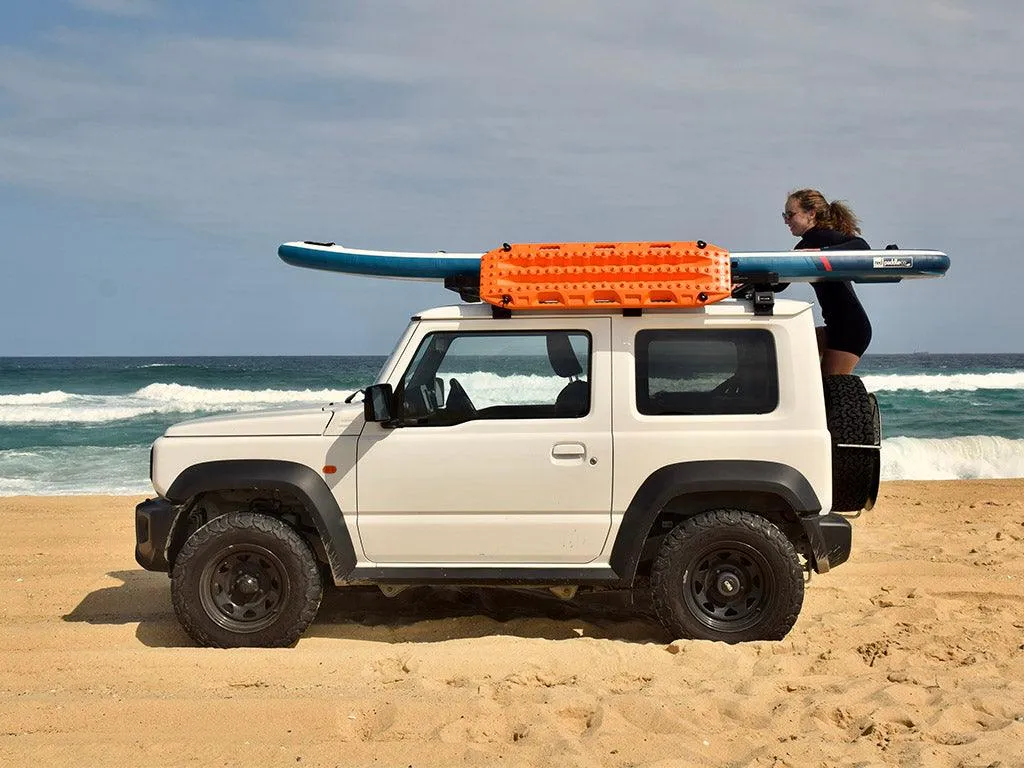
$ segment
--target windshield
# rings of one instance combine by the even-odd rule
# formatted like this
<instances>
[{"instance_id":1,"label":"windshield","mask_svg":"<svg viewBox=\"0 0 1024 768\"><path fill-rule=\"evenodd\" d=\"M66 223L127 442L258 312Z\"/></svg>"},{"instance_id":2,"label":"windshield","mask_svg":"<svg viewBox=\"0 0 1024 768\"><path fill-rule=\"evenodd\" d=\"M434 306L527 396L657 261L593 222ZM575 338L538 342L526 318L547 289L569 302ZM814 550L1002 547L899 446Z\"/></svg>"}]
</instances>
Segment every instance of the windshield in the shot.
<instances>
[{"instance_id":1,"label":"windshield","mask_svg":"<svg viewBox=\"0 0 1024 768\"><path fill-rule=\"evenodd\" d=\"M374 383L385 383L391 371L395 366L398 358L402 353L409 342L419 321L413 320L408 325L389 356L378 373Z\"/></svg>"}]
</instances>

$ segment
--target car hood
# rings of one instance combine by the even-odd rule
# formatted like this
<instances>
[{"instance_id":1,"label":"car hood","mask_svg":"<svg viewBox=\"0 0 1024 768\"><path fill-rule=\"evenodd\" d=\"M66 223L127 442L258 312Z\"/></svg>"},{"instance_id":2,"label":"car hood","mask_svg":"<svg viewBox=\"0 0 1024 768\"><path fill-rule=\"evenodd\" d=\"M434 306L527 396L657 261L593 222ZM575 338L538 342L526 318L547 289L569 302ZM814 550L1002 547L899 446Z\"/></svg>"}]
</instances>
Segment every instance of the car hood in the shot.
<instances>
[{"instance_id":1,"label":"car hood","mask_svg":"<svg viewBox=\"0 0 1024 768\"><path fill-rule=\"evenodd\" d=\"M217 416L196 419L174 424L166 430L165 437L221 436L310 436L323 434L334 413L334 408L327 408L279 410Z\"/></svg>"}]
</instances>

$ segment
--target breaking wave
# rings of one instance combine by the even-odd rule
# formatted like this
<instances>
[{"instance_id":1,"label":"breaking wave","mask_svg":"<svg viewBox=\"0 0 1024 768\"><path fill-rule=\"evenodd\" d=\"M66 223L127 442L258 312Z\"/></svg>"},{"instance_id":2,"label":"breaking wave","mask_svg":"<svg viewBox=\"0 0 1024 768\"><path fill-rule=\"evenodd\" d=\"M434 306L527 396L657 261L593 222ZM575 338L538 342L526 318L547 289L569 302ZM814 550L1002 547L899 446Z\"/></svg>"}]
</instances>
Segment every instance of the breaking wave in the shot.
<instances>
[{"instance_id":1,"label":"breaking wave","mask_svg":"<svg viewBox=\"0 0 1024 768\"><path fill-rule=\"evenodd\" d=\"M902 374L866 375L862 377L866 388L874 392L891 392L905 390L914 390L924 392L964 391L989 390L1024 390L1024 371L1004 372L947 374L940 375L924 374Z\"/></svg>"},{"instance_id":2,"label":"breaking wave","mask_svg":"<svg viewBox=\"0 0 1024 768\"><path fill-rule=\"evenodd\" d=\"M996 436L976 435L948 438L928 438L894 437L883 440L881 454L883 480L938 480L1024 477L1024 439L1010 439Z\"/></svg>"}]
</instances>

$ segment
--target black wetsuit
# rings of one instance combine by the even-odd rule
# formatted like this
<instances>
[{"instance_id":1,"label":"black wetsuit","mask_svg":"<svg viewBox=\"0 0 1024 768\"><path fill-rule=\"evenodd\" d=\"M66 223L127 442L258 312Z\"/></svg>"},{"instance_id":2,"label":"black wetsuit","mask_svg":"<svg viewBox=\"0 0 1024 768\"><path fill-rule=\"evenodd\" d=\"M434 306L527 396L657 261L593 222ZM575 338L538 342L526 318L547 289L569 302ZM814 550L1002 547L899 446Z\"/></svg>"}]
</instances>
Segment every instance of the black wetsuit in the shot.
<instances>
[{"instance_id":1,"label":"black wetsuit","mask_svg":"<svg viewBox=\"0 0 1024 768\"><path fill-rule=\"evenodd\" d=\"M812 284L824 321L828 348L862 356L869 345L872 335L871 325L866 313L855 293L851 281L821 282ZM870 250L870 246L863 238L850 236L834 230L819 227L815 227L804 233L796 249Z\"/></svg>"}]
</instances>

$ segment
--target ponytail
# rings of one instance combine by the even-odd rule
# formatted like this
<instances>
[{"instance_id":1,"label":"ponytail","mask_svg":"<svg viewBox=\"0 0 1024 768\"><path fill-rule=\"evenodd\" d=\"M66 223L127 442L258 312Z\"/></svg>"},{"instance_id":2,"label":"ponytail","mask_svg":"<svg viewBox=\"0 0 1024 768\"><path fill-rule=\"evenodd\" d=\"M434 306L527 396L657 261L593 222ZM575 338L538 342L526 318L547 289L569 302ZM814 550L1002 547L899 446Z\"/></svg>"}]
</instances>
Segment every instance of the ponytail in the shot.
<instances>
[{"instance_id":1,"label":"ponytail","mask_svg":"<svg viewBox=\"0 0 1024 768\"><path fill-rule=\"evenodd\" d=\"M790 193L788 199L796 202L803 211L815 213L815 220L817 225L840 232L850 237L854 237L860 235L860 223L847 203L838 200L828 203L820 191L813 189L800 189Z\"/></svg>"},{"instance_id":2,"label":"ponytail","mask_svg":"<svg viewBox=\"0 0 1024 768\"><path fill-rule=\"evenodd\" d=\"M860 230L859 221L851 209L845 202L836 200L832 202L828 205L828 209L831 228L844 234L852 237L860 235Z\"/></svg>"}]
</instances>

